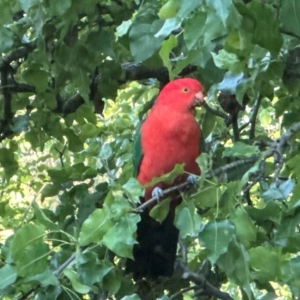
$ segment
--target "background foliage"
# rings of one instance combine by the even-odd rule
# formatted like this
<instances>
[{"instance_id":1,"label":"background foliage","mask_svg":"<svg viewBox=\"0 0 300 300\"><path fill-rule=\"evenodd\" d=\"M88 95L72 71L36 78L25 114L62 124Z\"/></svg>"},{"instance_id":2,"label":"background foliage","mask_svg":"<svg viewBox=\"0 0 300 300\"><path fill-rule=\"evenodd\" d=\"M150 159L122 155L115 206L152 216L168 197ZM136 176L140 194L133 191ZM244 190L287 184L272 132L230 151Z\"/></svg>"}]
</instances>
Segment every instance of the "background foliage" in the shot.
<instances>
[{"instance_id":1,"label":"background foliage","mask_svg":"<svg viewBox=\"0 0 300 300\"><path fill-rule=\"evenodd\" d=\"M300 2L296 0L197 0L142 1L94 0L0 0L1 74L0 167L1 181L0 220L1 236L0 299L178 299L182 298L259 299L296 299L300 294L300 236L299 232L300 210L299 154L300 62ZM132 281L130 274L123 275L126 257L131 257L139 215L133 211L143 190L132 176L132 139L134 131L159 89L170 80L179 76L191 76L200 80L206 88L208 107L199 110L197 115L205 140L204 152L199 158L202 174L198 181L198 189L185 196L183 202L177 209L175 222L180 231L181 239L174 278L161 280L157 283Z\"/></svg>"}]
</instances>

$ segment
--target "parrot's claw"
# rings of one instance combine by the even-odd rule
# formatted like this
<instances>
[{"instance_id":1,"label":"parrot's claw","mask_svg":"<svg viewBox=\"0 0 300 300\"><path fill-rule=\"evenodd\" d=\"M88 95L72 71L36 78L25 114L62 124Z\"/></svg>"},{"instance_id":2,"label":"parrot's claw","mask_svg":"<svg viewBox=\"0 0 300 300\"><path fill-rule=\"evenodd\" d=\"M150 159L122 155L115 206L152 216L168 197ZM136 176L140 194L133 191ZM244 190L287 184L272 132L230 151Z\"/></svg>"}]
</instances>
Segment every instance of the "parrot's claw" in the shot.
<instances>
[{"instance_id":1,"label":"parrot's claw","mask_svg":"<svg viewBox=\"0 0 300 300\"><path fill-rule=\"evenodd\" d=\"M193 174L190 174L187 179L187 182L194 186L196 185L197 176Z\"/></svg>"},{"instance_id":2,"label":"parrot's claw","mask_svg":"<svg viewBox=\"0 0 300 300\"><path fill-rule=\"evenodd\" d=\"M159 202L163 197L164 196L163 191L161 188L157 187L155 187L152 191L152 197L156 197L157 198L157 202Z\"/></svg>"}]
</instances>

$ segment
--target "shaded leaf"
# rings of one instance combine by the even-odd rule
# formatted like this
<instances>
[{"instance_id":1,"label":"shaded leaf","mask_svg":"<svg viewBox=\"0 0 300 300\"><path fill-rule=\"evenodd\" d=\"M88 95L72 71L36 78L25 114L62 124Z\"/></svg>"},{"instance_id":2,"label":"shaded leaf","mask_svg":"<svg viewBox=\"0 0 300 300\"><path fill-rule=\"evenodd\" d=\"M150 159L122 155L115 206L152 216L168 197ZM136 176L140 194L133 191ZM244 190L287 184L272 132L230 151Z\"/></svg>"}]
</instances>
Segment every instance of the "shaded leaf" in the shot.
<instances>
[{"instance_id":1,"label":"shaded leaf","mask_svg":"<svg viewBox=\"0 0 300 300\"><path fill-rule=\"evenodd\" d=\"M103 237L106 233L114 224L105 211L105 210L101 209L97 209L87 218L83 224L79 234L79 243L83 246L93 242L97 243L102 241Z\"/></svg>"},{"instance_id":2,"label":"shaded leaf","mask_svg":"<svg viewBox=\"0 0 300 300\"><path fill-rule=\"evenodd\" d=\"M17 231L12 240L11 249L11 254L13 259L16 260L22 259L23 255L23 252L26 248L35 244L41 244L41 242L45 233L44 232L44 226L39 224L34 224L28 223L30 224L26 224Z\"/></svg>"},{"instance_id":3,"label":"shaded leaf","mask_svg":"<svg viewBox=\"0 0 300 300\"><path fill-rule=\"evenodd\" d=\"M200 245L204 246L208 252L208 256L212 264L214 264L220 256L228 250L228 246L230 242L235 236L235 227L231 222L227 220L221 221L214 221L207 223L199 233L199 241Z\"/></svg>"},{"instance_id":4,"label":"shaded leaf","mask_svg":"<svg viewBox=\"0 0 300 300\"><path fill-rule=\"evenodd\" d=\"M5 264L0 270L0 289L4 289L14 283L17 278L17 274L16 269L14 266L7 264Z\"/></svg>"},{"instance_id":5,"label":"shaded leaf","mask_svg":"<svg viewBox=\"0 0 300 300\"><path fill-rule=\"evenodd\" d=\"M256 146L248 145L242 142L235 142L231 148L227 147L223 152L223 157L233 157L244 158L251 157L260 153L258 147Z\"/></svg>"},{"instance_id":6,"label":"shaded leaf","mask_svg":"<svg viewBox=\"0 0 300 300\"><path fill-rule=\"evenodd\" d=\"M236 233L239 239L247 249L250 245L250 242L252 242L256 240L257 229L256 228L253 222L250 217L244 209L243 207L239 206L238 208L234 209L231 210L230 215L230 219L233 223L234 224L236 229Z\"/></svg>"},{"instance_id":7,"label":"shaded leaf","mask_svg":"<svg viewBox=\"0 0 300 300\"><path fill-rule=\"evenodd\" d=\"M116 224L109 229L106 233L103 238L103 243L111 250L119 256L129 258L133 258L132 253L132 249L135 242L135 238L134 238L137 227L136 224L140 219L139 215L135 214L128 214L121 217Z\"/></svg>"},{"instance_id":8,"label":"shaded leaf","mask_svg":"<svg viewBox=\"0 0 300 300\"><path fill-rule=\"evenodd\" d=\"M76 272L70 269L65 269L63 273L70 281L75 291L81 294L85 294L89 292L90 291L90 287L83 284L78 280Z\"/></svg>"},{"instance_id":9,"label":"shaded leaf","mask_svg":"<svg viewBox=\"0 0 300 300\"><path fill-rule=\"evenodd\" d=\"M198 234L201 228L201 219L200 215L196 212L196 208L193 202L191 201L183 201L180 205L176 207L176 215L174 223L177 228L179 229L180 235L183 239L187 237L188 236L192 237L196 237Z\"/></svg>"},{"instance_id":10,"label":"shaded leaf","mask_svg":"<svg viewBox=\"0 0 300 300\"><path fill-rule=\"evenodd\" d=\"M112 264L105 260L100 261L97 257L96 253L90 251L86 251L83 253L77 253L77 257L76 259L78 266L78 279L85 285L89 287L90 287L94 284L92 283L100 282L102 281L104 276L110 272L113 268Z\"/></svg>"}]
</instances>

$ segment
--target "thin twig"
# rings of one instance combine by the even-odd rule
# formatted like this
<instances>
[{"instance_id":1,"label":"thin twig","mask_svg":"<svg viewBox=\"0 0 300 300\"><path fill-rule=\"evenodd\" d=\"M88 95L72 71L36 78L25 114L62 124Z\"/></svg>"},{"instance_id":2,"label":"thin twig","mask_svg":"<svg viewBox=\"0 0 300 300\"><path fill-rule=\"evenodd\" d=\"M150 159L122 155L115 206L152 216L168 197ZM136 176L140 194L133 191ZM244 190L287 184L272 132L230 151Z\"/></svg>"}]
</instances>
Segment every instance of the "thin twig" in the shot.
<instances>
[{"instance_id":1,"label":"thin twig","mask_svg":"<svg viewBox=\"0 0 300 300\"><path fill-rule=\"evenodd\" d=\"M250 139L254 138L255 134L255 129L257 116L261 102L262 98L262 96L258 96L258 97L253 107L252 115L251 116L249 122L246 123L242 125L239 129L240 132L250 124L251 124L251 126L249 136Z\"/></svg>"},{"instance_id":2,"label":"thin twig","mask_svg":"<svg viewBox=\"0 0 300 300\"><path fill-rule=\"evenodd\" d=\"M160 198L154 196L146 202L142 204L135 209L130 211L131 212L135 213L139 213L143 212L146 208L150 206L154 203L158 202ZM175 191L178 191L192 184L188 181L187 181L183 183L172 187L164 190L162 192L162 197L163 197Z\"/></svg>"},{"instance_id":3,"label":"thin twig","mask_svg":"<svg viewBox=\"0 0 300 300\"><path fill-rule=\"evenodd\" d=\"M76 254L74 253L59 267L53 274L58 277L64 270L65 269L75 260Z\"/></svg>"},{"instance_id":4,"label":"thin twig","mask_svg":"<svg viewBox=\"0 0 300 300\"><path fill-rule=\"evenodd\" d=\"M59 153L59 157L61 165L62 170L64 167L63 156L66 149L67 143L66 143L63 148L62 151L61 151L55 147L54 149Z\"/></svg>"},{"instance_id":5,"label":"thin twig","mask_svg":"<svg viewBox=\"0 0 300 300\"><path fill-rule=\"evenodd\" d=\"M36 285L21 296L17 299L19 300L24 300L28 298L36 289L40 287L40 284L38 284Z\"/></svg>"},{"instance_id":6,"label":"thin twig","mask_svg":"<svg viewBox=\"0 0 300 300\"><path fill-rule=\"evenodd\" d=\"M188 291L190 291L198 288L197 287L196 285L192 285L194 286L190 286L182 289L172 295L171 295L169 299L171 300L176 298L176 297L181 295Z\"/></svg>"},{"instance_id":7,"label":"thin twig","mask_svg":"<svg viewBox=\"0 0 300 300\"><path fill-rule=\"evenodd\" d=\"M217 169L213 171L213 175L215 176L219 176L227 171L238 167L252 162L254 163L258 158L258 156L254 156L252 157L235 161L218 168ZM210 179L214 176L211 175L210 175L205 178Z\"/></svg>"}]
</instances>

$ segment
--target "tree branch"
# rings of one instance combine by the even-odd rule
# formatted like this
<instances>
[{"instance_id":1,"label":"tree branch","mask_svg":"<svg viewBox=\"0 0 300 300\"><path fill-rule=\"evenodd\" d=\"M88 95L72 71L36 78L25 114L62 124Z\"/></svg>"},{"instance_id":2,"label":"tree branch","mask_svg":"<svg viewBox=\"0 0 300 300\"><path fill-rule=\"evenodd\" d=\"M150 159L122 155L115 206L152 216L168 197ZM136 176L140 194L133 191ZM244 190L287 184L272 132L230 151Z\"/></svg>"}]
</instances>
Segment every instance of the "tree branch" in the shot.
<instances>
[{"instance_id":1,"label":"tree branch","mask_svg":"<svg viewBox=\"0 0 300 300\"><path fill-rule=\"evenodd\" d=\"M256 100L250 120L251 128L250 126L249 139L252 140L255 136L255 132L257 116L258 114L259 108L261 104L262 98L263 98L262 95L259 95L257 100Z\"/></svg>"},{"instance_id":2,"label":"tree branch","mask_svg":"<svg viewBox=\"0 0 300 300\"><path fill-rule=\"evenodd\" d=\"M14 50L0 61L0 70L5 69L7 64L9 64L12 62L21 58L24 58L31 52L35 49L37 43L36 40L34 40L26 44L24 44L24 46Z\"/></svg>"},{"instance_id":3,"label":"tree branch","mask_svg":"<svg viewBox=\"0 0 300 300\"><path fill-rule=\"evenodd\" d=\"M228 293L224 292L223 292L214 286L209 282L206 279L203 275L192 271L185 265L184 264L179 262L179 268L181 269L182 273L182 278L191 281L196 284L197 287L202 289L202 294L204 294L208 296L213 296L219 299L224 300L233 300L233 299Z\"/></svg>"}]
</instances>

